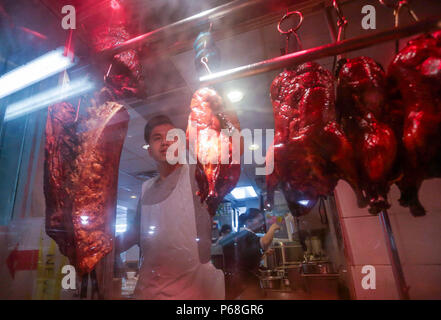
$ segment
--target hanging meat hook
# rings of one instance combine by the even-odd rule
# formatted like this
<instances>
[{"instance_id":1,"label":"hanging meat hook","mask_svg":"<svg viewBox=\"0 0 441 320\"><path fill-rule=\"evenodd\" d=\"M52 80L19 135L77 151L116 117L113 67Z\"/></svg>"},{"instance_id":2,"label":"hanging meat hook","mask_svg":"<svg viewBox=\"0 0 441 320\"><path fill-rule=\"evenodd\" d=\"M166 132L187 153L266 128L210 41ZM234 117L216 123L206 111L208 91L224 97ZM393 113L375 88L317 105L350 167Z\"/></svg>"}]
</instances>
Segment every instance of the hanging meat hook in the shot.
<instances>
[{"instance_id":1,"label":"hanging meat hook","mask_svg":"<svg viewBox=\"0 0 441 320\"><path fill-rule=\"evenodd\" d=\"M215 58L218 57L218 49L215 47L213 38L212 36L213 22L210 21L208 31L200 33L195 41L194 46L196 52L196 56L195 61L198 71L201 64L203 66L202 70L204 69L209 73L207 74L212 74L212 69L208 66L211 65L215 70L219 61Z\"/></svg>"},{"instance_id":2,"label":"hanging meat hook","mask_svg":"<svg viewBox=\"0 0 441 320\"><path fill-rule=\"evenodd\" d=\"M415 21L419 21L419 19L413 10L410 6L408 0L391 1L379 0L380 3L385 6L394 10L395 23L395 27L399 27L399 18L400 14L404 8L406 8L409 14Z\"/></svg>"},{"instance_id":3,"label":"hanging meat hook","mask_svg":"<svg viewBox=\"0 0 441 320\"><path fill-rule=\"evenodd\" d=\"M416 14L410 6L408 0L391 1L387 0L379 0L380 4L381 4L386 7L390 8L394 10L394 24L395 28L398 28L399 26L400 19L400 15L403 9L406 8L409 14L414 20L416 22L420 21ZM399 51L399 40L396 40L396 53L400 52Z\"/></svg>"},{"instance_id":4,"label":"hanging meat hook","mask_svg":"<svg viewBox=\"0 0 441 320\"><path fill-rule=\"evenodd\" d=\"M277 26L277 30L282 34L286 36L285 53L286 54L288 54L289 48L289 37L293 34L294 34L299 50L302 50L302 44L300 38L297 33L297 31L301 26L303 22L303 15L301 12L297 11L290 11L292 12L288 12L282 17ZM281 23L285 20L292 16L293 15L298 15L299 19L299 20L296 26L286 31L281 28Z\"/></svg>"},{"instance_id":5,"label":"hanging meat hook","mask_svg":"<svg viewBox=\"0 0 441 320\"><path fill-rule=\"evenodd\" d=\"M345 36L344 37L344 32L348 23L348 21L345 16L344 16L342 11L337 0L333 0L333 6L336 11L337 16L337 20L338 32L337 42L341 41Z\"/></svg>"},{"instance_id":6,"label":"hanging meat hook","mask_svg":"<svg viewBox=\"0 0 441 320\"><path fill-rule=\"evenodd\" d=\"M338 35L336 41L339 42L345 39L345 32L348 22L348 21L345 16L344 16L340 6L337 0L333 0L332 5L336 12L337 18ZM334 56L333 65L332 69L335 73L336 64L338 60L342 59L344 56L343 54L341 55Z\"/></svg>"}]
</instances>

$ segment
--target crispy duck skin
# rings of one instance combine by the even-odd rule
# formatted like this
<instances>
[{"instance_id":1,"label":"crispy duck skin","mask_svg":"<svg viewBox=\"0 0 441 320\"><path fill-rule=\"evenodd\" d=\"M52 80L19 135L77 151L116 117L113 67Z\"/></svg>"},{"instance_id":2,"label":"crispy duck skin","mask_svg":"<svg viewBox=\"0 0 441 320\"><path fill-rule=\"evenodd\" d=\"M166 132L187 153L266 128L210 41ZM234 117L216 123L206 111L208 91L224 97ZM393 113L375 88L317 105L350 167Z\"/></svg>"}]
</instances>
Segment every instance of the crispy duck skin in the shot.
<instances>
[{"instance_id":1,"label":"crispy duck skin","mask_svg":"<svg viewBox=\"0 0 441 320\"><path fill-rule=\"evenodd\" d=\"M385 121L385 115L389 109L387 105L386 79L385 72L373 59L366 57L358 57L350 60L343 59L339 62L337 96L337 108L340 115L342 127L352 145L356 155L356 162L360 177L361 187L369 202L369 213L376 214L390 207L386 197L392 182L393 170L396 163L397 143L393 130Z\"/></svg>"},{"instance_id":2,"label":"crispy duck skin","mask_svg":"<svg viewBox=\"0 0 441 320\"><path fill-rule=\"evenodd\" d=\"M309 200L309 204L315 204L319 197L328 195L332 192L340 178L348 181L355 191L360 206L365 206L365 200L358 187L359 183L358 174L354 164L354 153L351 145L337 124L335 110L334 78L329 72L316 63L309 62L283 72L273 81L271 88L271 97L273 106L275 123L275 135L273 148L268 154L274 153L274 172L267 176L267 188L269 205L273 200L274 190L281 181L286 200L297 203L301 200ZM311 207L300 207L293 215L300 215L308 212Z\"/></svg>"},{"instance_id":3,"label":"crispy duck skin","mask_svg":"<svg viewBox=\"0 0 441 320\"><path fill-rule=\"evenodd\" d=\"M192 137L191 129L194 133L196 138L193 154L197 156L197 164L195 176L199 189L198 194L202 202L206 202L210 214L215 215L218 206L222 201L226 194L230 192L235 186L240 176L240 161L234 161L232 139L226 136L221 134L221 130L226 130L229 134L235 131L240 132L240 127L238 119L234 112L224 110L222 98L218 95L216 91L210 88L201 88L194 93L191 102L191 111L189 117L187 131L187 140ZM222 163L221 145L228 147L228 163ZM242 142L240 147L239 156L242 152Z\"/></svg>"},{"instance_id":4,"label":"crispy duck skin","mask_svg":"<svg viewBox=\"0 0 441 320\"><path fill-rule=\"evenodd\" d=\"M74 121L75 112L69 104L59 104L50 108L46 128L46 155L45 164L47 171L44 183L44 187L47 206L46 211L46 229L48 233L58 244L61 252L67 256L80 275L89 273L101 259L112 250L114 232L113 228L116 206L118 170L121 152L128 125L129 115L122 105L112 102L108 102L97 107L90 107L87 118ZM69 141L68 148L64 146L63 141ZM58 229L64 232L54 234ZM60 170L64 172L63 176L59 174ZM57 126L59 130L52 130Z\"/></svg>"},{"instance_id":5,"label":"crispy duck skin","mask_svg":"<svg viewBox=\"0 0 441 320\"><path fill-rule=\"evenodd\" d=\"M409 208L413 216L425 216L425 210L418 198L418 191L424 179L440 176L441 118L441 32L436 32L432 34L426 34L410 41L396 56L388 68L388 82L392 104L394 108L393 113L394 127L397 136L401 138L401 147L399 156L402 160L403 177L397 183L401 193L400 204Z\"/></svg>"}]
</instances>

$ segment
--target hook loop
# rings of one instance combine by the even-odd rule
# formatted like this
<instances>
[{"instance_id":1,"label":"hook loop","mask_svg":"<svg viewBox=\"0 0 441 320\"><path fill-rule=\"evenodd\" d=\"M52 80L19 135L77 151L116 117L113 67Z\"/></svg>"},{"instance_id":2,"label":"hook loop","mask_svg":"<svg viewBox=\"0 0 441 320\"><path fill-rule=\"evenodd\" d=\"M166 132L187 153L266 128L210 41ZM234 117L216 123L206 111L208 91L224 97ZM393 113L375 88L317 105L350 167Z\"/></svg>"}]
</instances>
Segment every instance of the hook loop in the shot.
<instances>
[{"instance_id":1,"label":"hook loop","mask_svg":"<svg viewBox=\"0 0 441 320\"><path fill-rule=\"evenodd\" d=\"M299 29L302 24L303 20L303 15L301 12L297 11L292 11L287 13L282 17L277 26L278 31L282 34L289 34L294 33ZM292 16L294 14L299 16L299 21L297 25L297 26L286 31L282 30L281 27L281 23L285 20Z\"/></svg>"},{"instance_id":2,"label":"hook loop","mask_svg":"<svg viewBox=\"0 0 441 320\"><path fill-rule=\"evenodd\" d=\"M384 6L390 8L394 10L395 23L395 27L399 27L399 18L400 14L404 8L406 8L409 14L415 21L419 21L419 19L416 14L410 6L408 0L400 0L396 1L388 0L379 0L380 3Z\"/></svg>"}]
</instances>

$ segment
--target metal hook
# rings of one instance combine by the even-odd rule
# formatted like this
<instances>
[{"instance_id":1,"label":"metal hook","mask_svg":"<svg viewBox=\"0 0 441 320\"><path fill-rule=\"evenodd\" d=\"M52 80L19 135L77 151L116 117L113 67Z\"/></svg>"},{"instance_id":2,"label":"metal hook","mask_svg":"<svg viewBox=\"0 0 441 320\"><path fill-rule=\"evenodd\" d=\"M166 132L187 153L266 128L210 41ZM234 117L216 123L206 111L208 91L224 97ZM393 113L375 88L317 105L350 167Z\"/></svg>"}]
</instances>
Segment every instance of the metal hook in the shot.
<instances>
[{"instance_id":1,"label":"metal hook","mask_svg":"<svg viewBox=\"0 0 441 320\"><path fill-rule=\"evenodd\" d=\"M338 16L338 20L337 22L338 26L342 25L346 25L348 23L345 17L344 16L342 11L339 5L337 0L333 0L333 2L332 4L335 10L336 10L337 18Z\"/></svg>"},{"instance_id":2,"label":"metal hook","mask_svg":"<svg viewBox=\"0 0 441 320\"><path fill-rule=\"evenodd\" d=\"M303 15L301 12L297 11L290 11L292 12L288 12L282 17L277 26L278 31L282 34L288 34L295 33L300 27L303 21ZM299 17L299 21L296 27L294 28L292 28L286 31L282 30L280 25L281 25L282 22L294 14L297 14Z\"/></svg>"},{"instance_id":3,"label":"metal hook","mask_svg":"<svg viewBox=\"0 0 441 320\"><path fill-rule=\"evenodd\" d=\"M302 44L300 38L297 33L297 30L301 27L303 20L303 15L301 12L297 11L290 11L292 12L288 12L282 17L277 26L277 30L282 34L286 36L285 50L285 54L287 54L289 49L289 38L293 33L295 37L297 42L297 44L299 49L302 50ZM286 31L281 29L281 23L285 20L295 14L299 16L299 21L297 25L293 28L290 29Z\"/></svg>"},{"instance_id":4,"label":"metal hook","mask_svg":"<svg viewBox=\"0 0 441 320\"><path fill-rule=\"evenodd\" d=\"M397 7L400 1L401 0L394 1L390 0L384 1L386 0L379 0L380 4L381 4L386 7L394 9Z\"/></svg>"},{"instance_id":5,"label":"metal hook","mask_svg":"<svg viewBox=\"0 0 441 320\"><path fill-rule=\"evenodd\" d=\"M379 0L380 4L381 4L386 7L391 8L394 10L394 24L395 28L398 28L399 24L399 20L400 14L403 8L406 7L410 16L416 21L419 21L419 19L415 13L411 8L407 0L401 0L392 2L383 0ZM399 51L399 40L395 40L395 50L397 54Z\"/></svg>"},{"instance_id":6,"label":"metal hook","mask_svg":"<svg viewBox=\"0 0 441 320\"><path fill-rule=\"evenodd\" d=\"M409 14L415 21L419 21L419 20L415 13L411 8L407 0L401 0L398 4L398 6L394 9L395 23L395 27L398 27L399 25L399 17L401 12L403 8L406 8Z\"/></svg>"},{"instance_id":7,"label":"metal hook","mask_svg":"<svg viewBox=\"0 0 441 320\"><path fill-rule=\"evenodd\" d=\"M104 76L104 82L106 82L107 78L108 78L113 65L113 63L110 63L109 67L106 74Z\"/></svg>"},{"instance_id":8,"label":"metal hook","mask_svg":"<svg viewBox=\"0 0 441 320\"><path fill-rule=\"evenodd\" d=\"M212 73L208 65L208 58L204 56L204 58L203 56L200 60L201 62L205 67L209 74L211 74Z\"/></svg>"},{"instance_id":9,"label":"metal hook","mask_svg":"<svg viewBox=\"0 0 441 320\"><path fill-rule=\"evenodd\" d=\"M344 15L339 5L337 0L333 0L333 2L332 4L335 10L336 10L337 18L337 25L339 29L338 37L337 38L337 43L339 40L340 42L343 35L344 28L347 26L348 22L348 21Z\"/></svg>"},{"instance_id":10,"label":"metal hook","mask_svg":"<svg viewBox=\"0 0 441 320\"><path fill-rule=\"evenodd\" d=\"M337 19L338 35L336 41L339 42L345 37L345 30L348 23L348 21L344 15L337 0L333 0L332 4L335 10L337 15ZM343 58L344 56L343 54L341 55L334 56L333 63L333 67L332 69L335 73L336 64L337 66L337 61Z\"/></svg>"},{"instance_id":11,"label":"metal hook","mask_svg":"<svg viewBox=\"0 0 441 320\"><path fill-rule=\"evenodd\" d=\"M395 23L395 27L399 27L399 16L403 8L406 7L410 16L416 21L419 21L419 19L415 13L410 6L408 0L388 1L383 0L379 0L380 4L381 4L386 7L390 8L394 10Z\"/></svg>"}]
</instances>

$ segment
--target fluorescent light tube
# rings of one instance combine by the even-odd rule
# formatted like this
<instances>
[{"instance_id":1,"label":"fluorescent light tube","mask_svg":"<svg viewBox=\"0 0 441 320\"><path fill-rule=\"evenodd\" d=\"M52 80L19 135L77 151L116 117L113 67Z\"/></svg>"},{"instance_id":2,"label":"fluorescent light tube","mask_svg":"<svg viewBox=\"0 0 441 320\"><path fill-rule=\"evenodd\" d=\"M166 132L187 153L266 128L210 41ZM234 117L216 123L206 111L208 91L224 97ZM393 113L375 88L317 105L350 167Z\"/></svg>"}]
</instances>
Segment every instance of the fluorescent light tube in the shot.
<instances>
[{"instance_id":1,"label":"fluorescent light tube","mask_svg":"<svg viewBox=\"0 0 441 320\"><path fill-rule=\"evenodd\" d=\"M244 186L242 187L237 187L232 190L231 193L235 199L239 200L249 198L256 198L257 196L257 194L252 186Z\"/></svg>"},{"instance_id":2,"label":"fluorescent light tube","mask_svg":"<svg viewBox=\"0 0 441 320\"><path fill-rule=\"evenodd\" d=\"M5 114L4 121L9 121L47 106L55 103L84 93L93 89L95 84L85 77L84 79L76 80L64 85L60 85L56 87L12 104L7 107Z\"/></svg>"},{"instance_id":3,"label":"fluorescent light tube","mask_svg":"<svg viewBox=\"0 0 441 320\"><path fill-rule=\"evenodd\" d=\"M0 77L0 98L2 98L42 80L73 66L74 62L68 57L63 55L64 51L64 48L58 48L58 49L51 51L36 59L22 66L16 68Z\"/></svg>"},{"instance_id":4,"label":"fluorescent light tube","mask_svg":"<svg viewBox=\"0 0 441 320\"><path fill-rule=\"evenodd\" d=\"M239 102L243 99L243 95L244 96L242 92L237 90L236 90L229 92L227 95L228 99L233 103Z\"/></svg>"}]
</instances>

